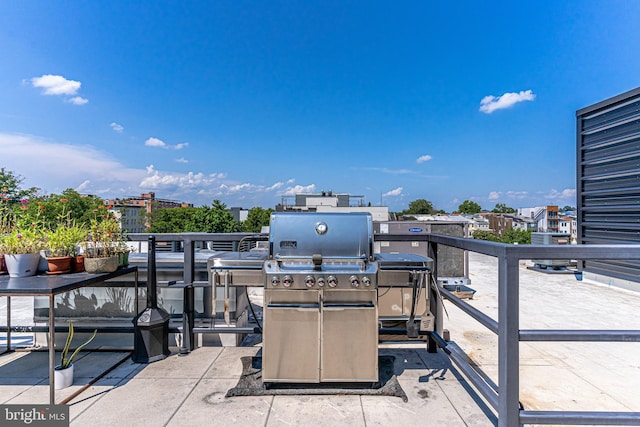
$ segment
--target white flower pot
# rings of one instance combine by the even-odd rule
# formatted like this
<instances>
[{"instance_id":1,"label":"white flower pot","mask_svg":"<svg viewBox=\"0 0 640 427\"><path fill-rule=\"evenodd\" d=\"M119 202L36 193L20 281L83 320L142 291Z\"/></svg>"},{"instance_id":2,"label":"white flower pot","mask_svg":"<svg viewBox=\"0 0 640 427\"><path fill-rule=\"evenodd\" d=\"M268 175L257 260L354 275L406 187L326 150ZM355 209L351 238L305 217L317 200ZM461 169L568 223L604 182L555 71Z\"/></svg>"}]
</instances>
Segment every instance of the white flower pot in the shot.
<instances>
[{"instance_id":1,"label":"white flower pot","mask_svg":"<svg viewBox=\"0 0 640 427\"><path fill-rule=\"evenodd\" d=\"M32 276L36 274L39 262L41 257L39 253L33 254L5 254L5 259L6 267L11 278L12 277L23 277Z\"/></svg>"},{"instance_id":2,"label":"white flower pot","mask_svg":"<svg viewBox=\"0 0 640 427\"><path fill-rule=\"evenodd\" d=\"M61 389L69 387L73 384L74 376L74 365L70 364L66 369L60 369L60 365L57 365L54 370L54 375L55 389Z\"/></svg>"}]
</instances>

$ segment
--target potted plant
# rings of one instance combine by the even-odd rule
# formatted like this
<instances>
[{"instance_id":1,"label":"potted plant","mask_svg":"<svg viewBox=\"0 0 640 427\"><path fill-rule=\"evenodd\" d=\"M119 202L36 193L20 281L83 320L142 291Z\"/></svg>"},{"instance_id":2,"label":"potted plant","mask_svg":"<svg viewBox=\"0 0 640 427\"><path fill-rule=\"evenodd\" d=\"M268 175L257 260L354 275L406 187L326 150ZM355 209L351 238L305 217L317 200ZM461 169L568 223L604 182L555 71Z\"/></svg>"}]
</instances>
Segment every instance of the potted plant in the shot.
<instances>
[{"instance_id":1,"label":"potted plant","mask_svg":"<svg viewBox=\"0 0 640 427\"><path fill-rule=\"evenodd\" d=\"M42 232L36 227L18 229L13 231L2 237L2 250L4 256L6 267L11 277L25 277L35 275L40 259L40 255L39 251L45 248L45 239Z\"/></svg>"},{"instance_id":2,"label":"potted plant","mask_svg":"<svg viewBox=\"0 0 640 427\"><path fill-rule=\"evenodd\" d=\"M49 232L47 236L47 250L45 251L48 264L47 274L59 274L71 272L71 265L70 246L74 244L68 242L67 227L59 224L54 230Z\"/></svg>"},{"instance_id":3,"label":"potted plant","mask_svg":"<svg viewBox=\"0 0 640 427\"><path fill-rule=\"evenodd\" d=\"M79 243L85 239L87 235L87 230L81 227L74 225L67 225L59 224L53 231L48 234L48 239L47 244L48 248L47 253L47 260L49 265L48 274L59 274L69 272L73 270L75 272L84 270L84 265L83 260L79 260L82 266L82 270L73 265L78 262L77 258L79 255Z\"/></svg>"},{"instance_id":4,"label":"potted plant","mask_svg":"<svg viewBox=\"0 0 640 427\"><path fill-rule=\"evenodd\" d=\"M128 246L127 243L128 239L126 230L120 230L122 231L118 234L116 246L116 251L118 255L118 267L126 267L129 263L128 259L130 253L134 251L134 249Z\"/></svg>"},{"instance_id":5,"label":"potted plant","mask_svg":"<svg viewBox=\"0 0 640 427\"><path fill-rule=\"evenodd\" d=\"M118 267L117 238L120 229L117 221L113 218L106 218L99 222L96 219L92 220L87 240L84 244L85 270L90 273L107 273L116 271Z\"/></svg>"},{"instance_id":6,"label":"potted plant","mask_svg":"<svg viewBox=\"0 0 640 427\"><path fill-rule=\"evenodd\" d=\"M61 363L55 367L54 372L55 380L54 378L55 389L60 389L68 387L73 384L73 376L74 368L73 361L79 352L94 339L97 333L97 328L93 333L90 338L78 347L69 355L71 345L74 333L73 322L69 320L69 329L66 341L61 356Z\"/></svg>"}]
</instances>

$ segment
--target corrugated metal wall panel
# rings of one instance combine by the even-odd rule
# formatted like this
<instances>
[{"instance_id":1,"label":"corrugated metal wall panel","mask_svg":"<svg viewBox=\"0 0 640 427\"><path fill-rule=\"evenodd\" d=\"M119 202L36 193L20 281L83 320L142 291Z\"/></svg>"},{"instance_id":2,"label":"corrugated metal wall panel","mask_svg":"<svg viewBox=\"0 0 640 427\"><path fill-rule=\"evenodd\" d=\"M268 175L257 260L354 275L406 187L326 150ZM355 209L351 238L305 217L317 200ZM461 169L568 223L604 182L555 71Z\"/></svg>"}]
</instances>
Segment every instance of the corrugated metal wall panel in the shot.
<instances>
[{"instance_id":1,"label":"corrugated metal wall panel","mask_svg":"<svg viewBox=\"0 0 640 427\"><path fill-rule=\"evenodd\" d=\"M640 88L638 88L578 111L577 115L577 186L578 208L578 243L593 244L640 243ZM582 268L587 271L633 281L640 281L640 261L604 261L594 260L582 263Z\"/></svg>"}]
</instances>

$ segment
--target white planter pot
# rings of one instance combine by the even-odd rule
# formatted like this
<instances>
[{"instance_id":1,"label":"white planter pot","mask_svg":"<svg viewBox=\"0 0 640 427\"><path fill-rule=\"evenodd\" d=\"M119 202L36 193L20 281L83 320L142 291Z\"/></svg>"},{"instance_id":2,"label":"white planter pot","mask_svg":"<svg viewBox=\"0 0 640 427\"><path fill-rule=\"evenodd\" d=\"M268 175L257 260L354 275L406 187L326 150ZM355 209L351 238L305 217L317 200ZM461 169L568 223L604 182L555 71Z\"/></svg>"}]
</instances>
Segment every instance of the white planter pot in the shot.
<instances>
[{"instance_id":1,"label":"white planter pot","mask_svg":"<svg viewBox=\"0 0 640 427\"><path fill-rule=\"evenodd\" d=\"M33 254L5 254L5 259L6 267L11 278L12 277L23 277L32 276L36 274L39 262L41 257L39 253Z\"/></svg>"},{"instance_id":2,"label":"white planter pot","mask_svg":"<svg viewBox=\"0 0 640 427\"><path fill-rule=\"evenodd\" d=\"M54 370L54 375L55 389L61 389L69 387L73 384L74 376L74 365L72 364L65 369L60 369L60 365L56 366Z\"/></svg>"}]
</instances>

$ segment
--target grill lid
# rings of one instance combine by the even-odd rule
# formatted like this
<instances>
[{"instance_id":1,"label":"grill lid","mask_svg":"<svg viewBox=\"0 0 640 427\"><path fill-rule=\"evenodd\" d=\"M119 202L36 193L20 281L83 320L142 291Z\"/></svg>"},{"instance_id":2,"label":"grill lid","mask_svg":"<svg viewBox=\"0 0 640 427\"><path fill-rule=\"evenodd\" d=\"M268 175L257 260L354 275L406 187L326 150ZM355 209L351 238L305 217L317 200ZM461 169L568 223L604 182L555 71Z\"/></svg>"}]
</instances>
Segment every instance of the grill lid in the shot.
<instances>
[{"instance_id":1,"label":"grill lid","mask_svg":"<svg viewBox=\"0 0 640 427\"><path fill-rule=\"evenodd\" d=\"M372 253L373 242L372 217L370 213L323 213L275 212L271 214L269 245L269 254L271 259L302 258L311 258L315 255L321 255L323 259L337 258L350 259L369 259Z\"/></svg>"}]
</instances>

